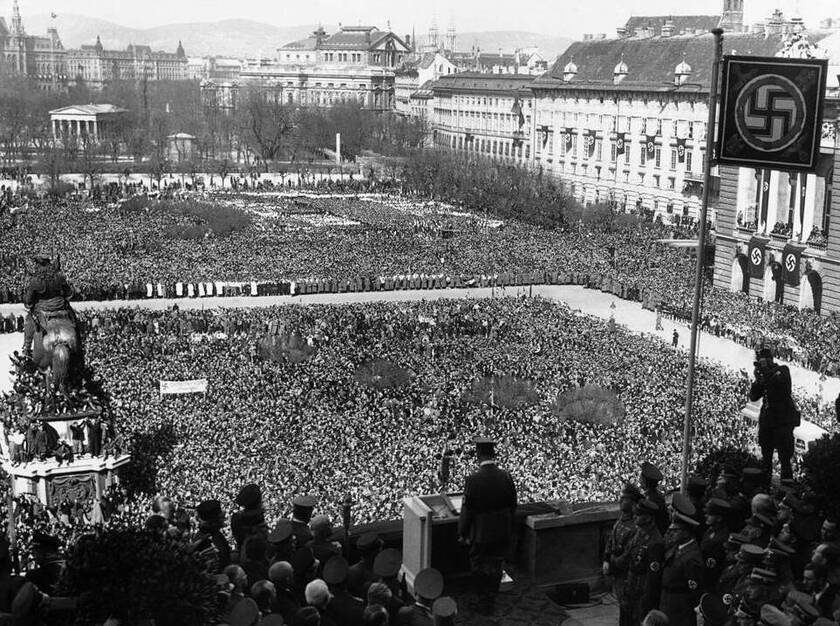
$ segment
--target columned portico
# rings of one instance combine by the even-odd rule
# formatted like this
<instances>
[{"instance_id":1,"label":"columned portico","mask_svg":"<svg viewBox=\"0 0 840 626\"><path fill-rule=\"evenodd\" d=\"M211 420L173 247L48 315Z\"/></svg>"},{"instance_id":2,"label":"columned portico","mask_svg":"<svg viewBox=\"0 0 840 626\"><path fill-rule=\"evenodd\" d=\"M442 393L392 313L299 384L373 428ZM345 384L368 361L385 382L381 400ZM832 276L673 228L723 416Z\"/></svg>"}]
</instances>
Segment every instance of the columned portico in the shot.
<instances>
[{"instance_id":1,"label":"columned portico","mask_svg":"<svg viewBox=\"0 0 840 626\"><path fill-rule=\"evenodd\" d=\"M113 105L78 105L50 111L51 125L53 137L58 140L86 137L91 138L96 144L110 125L113 126L126 111Z\"/></svg>"}]
</instances>

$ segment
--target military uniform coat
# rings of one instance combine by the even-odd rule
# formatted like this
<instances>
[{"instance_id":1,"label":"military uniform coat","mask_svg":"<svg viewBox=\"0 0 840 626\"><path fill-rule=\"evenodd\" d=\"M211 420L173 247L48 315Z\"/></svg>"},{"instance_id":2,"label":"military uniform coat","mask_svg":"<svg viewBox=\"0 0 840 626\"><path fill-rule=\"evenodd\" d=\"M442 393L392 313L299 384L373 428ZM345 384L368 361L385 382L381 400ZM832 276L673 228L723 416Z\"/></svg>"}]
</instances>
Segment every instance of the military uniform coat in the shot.
<instances>
[{"instance_id":1,"label":"military uniform coat","mask_svg":"<svg viewBox=\"0 0 840 626\"><path fill-rule=\"evenodd\" d=\"M704 572L701 552L696 540L692 538L688 541L671 548L666 552L662 572L662 591L659 608L669 617L669 626L694 626L696 619L694 610L700 599L700 586Z\"/></svg>"}]
</instances>

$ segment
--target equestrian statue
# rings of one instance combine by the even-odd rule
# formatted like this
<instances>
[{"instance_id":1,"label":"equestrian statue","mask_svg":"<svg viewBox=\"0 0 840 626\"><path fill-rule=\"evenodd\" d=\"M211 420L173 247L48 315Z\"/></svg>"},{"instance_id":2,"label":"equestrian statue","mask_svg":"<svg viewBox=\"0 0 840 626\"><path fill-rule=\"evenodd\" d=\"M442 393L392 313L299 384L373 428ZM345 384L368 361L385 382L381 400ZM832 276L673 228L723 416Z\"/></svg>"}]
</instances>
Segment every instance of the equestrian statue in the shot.
<instances>
[{"instance_id":1,"label":"equestrian statue","mask_svg":"<svg viewBox=\"0 0 840 626\"><path fill-rule=\"evenodd\" d=\"M68 393L68 382L76 378L83 368L81 339L75 314L68 301L74 292L61 271L58 261L54 264L48 256L37 254L34 258L34 269L28 281L23 297L23 303L27 311L24 329L24 353L45 375L45 385L50 392Z\"/></svg>"}]
</instances>

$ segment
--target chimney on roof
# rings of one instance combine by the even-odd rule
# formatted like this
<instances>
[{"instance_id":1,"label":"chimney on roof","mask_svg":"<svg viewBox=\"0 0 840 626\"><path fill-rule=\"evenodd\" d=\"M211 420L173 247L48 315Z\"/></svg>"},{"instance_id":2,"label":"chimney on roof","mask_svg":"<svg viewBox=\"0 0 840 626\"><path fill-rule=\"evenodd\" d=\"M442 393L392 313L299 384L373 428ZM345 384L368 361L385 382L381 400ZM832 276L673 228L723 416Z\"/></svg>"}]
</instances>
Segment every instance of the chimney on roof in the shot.
<instances>
[{"instance_id":1,"label":"chimney on roof","mask_svg":"<svg viewBox=\"0 0 840 626\"><path fill-rule=\"evenodd\" d=\"M619 38L623 38L627 36L628 32L626 27L625 26L621 26L616 29L617 35Z\"/></svg>"},{"instance_id":2,"label":"chimney on roof","mask_svg":"<svg viewBox=\"0 0 840 626\"><path fill-rule=\"evenodd\" d=\"M675 30L675 26L673 20L669 17L664 23L661 30L661 37L673 37Z\"/></svg>"},{"instance_id":3,"label":"chimney on roof","mask_svg":"<svg viewBox=\"0 0 840 626\"><path fill-rule=\"evenodd\" d=\"M411 46L411 36L408 34L405 35L405 41L406 45L410 50Z\"/></svg>"}]
</instances>

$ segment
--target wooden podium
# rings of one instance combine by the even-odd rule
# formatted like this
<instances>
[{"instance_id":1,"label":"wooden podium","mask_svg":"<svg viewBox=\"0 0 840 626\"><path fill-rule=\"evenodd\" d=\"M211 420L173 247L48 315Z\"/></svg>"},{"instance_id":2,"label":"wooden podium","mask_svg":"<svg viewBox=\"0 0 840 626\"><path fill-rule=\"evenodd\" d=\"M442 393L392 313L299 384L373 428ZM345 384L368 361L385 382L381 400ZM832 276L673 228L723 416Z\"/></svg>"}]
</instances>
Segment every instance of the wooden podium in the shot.
<instances>
[{"instance_id":1,"label":"wooden podium","mask_svg":"<svg viewBox=\"0 0 840 626\"><path fill-rule=\"evenodd\" d=\"M413 595L413 585L416 575L422 570L429 567L435 567L447 578L469 573L469 562L467 550L458 543L458 522L462 501L462 494L433 494L404 497L403 540L403 570L408 589Z\"/></svg>"}]
</instances>

